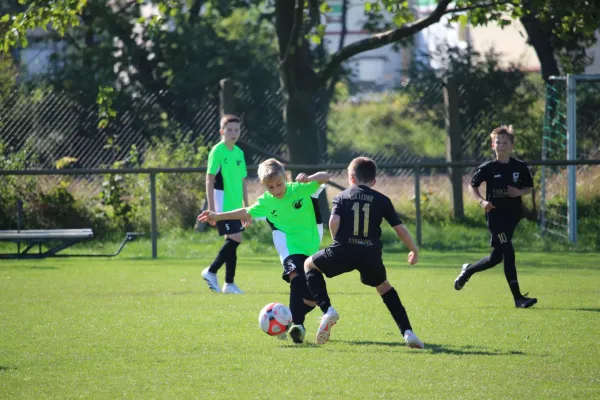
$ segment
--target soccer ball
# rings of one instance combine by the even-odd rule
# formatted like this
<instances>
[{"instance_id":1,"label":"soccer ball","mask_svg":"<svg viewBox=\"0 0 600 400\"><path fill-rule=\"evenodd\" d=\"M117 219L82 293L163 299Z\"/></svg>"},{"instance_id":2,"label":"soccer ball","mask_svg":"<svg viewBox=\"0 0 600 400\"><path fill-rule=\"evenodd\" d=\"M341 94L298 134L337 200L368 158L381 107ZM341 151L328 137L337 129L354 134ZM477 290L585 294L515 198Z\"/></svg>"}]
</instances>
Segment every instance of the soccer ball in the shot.
<instances>
[{"instance_id":1,"label":"soccer ball","mask_svg":"<svg viewBox=\"0 0 600 400\"><path fill-rule=\"evenodd\" d=\"M277 336L287 331L288 327L292 322L292 315L290 309L286 306L280 303L269 303L260 311L258 319L259 325L262 330L269 335L273 336Z\"/></svg>"}]
</instances>

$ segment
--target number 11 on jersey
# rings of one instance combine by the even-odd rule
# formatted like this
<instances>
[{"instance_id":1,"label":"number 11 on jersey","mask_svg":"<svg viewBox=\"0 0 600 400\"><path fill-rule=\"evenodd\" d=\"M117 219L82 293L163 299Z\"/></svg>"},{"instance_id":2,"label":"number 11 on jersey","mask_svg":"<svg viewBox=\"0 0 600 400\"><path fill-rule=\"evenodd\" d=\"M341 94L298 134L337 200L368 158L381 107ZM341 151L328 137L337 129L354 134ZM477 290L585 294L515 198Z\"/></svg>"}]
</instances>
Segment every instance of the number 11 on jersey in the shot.
<instances>
[{"instance_id":1,"label":"number 11 on jersey","mask_svg":"<svg viewBox=\"0 0 600 400\"><path fill-rule=\"evenodd\" d=\"M368 237L369 229L370 204L371 203L365 203L362 208L363 214L363 228L362 237ZM352 208L354 212L354 230L353 232L354 236L359 236L359 230L360 208L360 202L354 202Z\"/></svg>"}]
</instances>

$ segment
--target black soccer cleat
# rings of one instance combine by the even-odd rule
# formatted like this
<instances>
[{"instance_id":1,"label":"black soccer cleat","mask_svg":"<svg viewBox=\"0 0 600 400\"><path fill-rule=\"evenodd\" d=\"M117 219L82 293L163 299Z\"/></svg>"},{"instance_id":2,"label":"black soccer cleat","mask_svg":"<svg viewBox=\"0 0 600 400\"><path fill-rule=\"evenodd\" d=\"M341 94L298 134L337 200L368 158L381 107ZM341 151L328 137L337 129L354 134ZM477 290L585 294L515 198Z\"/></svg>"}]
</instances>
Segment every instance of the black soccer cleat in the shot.
<instances>
[{"instance_id":1,"label":"black soccer cleat","mask_svg":"<svg viewBox=\"0 0 600 400\"><path fill-rule=\"evenodd\" d=\"M467 269L471 264L467 263L466 263L462 265L462 269L461 272L454 282L454 288L457 290L461 290L471 277L465 277Z\"/></svg>"},{"instance_id":2,"label":"black soccer cleat","mask_svg":"<svg viewBox=\"0 0 600 400\"><path fill-rule=\"evenodd\" d=\"M305 329L303 325L292 325L289 330L288 333L292 339L293 342L297 344L301 344L304 342L305 334Z\"/></svg>"},{"instance_id":3,"label":"black soccer cleat","mask_svg":"<svg viewBox=\"0 0 600 400\"><path fill-rule=\"evenodd\" d=\"M532 306L537 303L537 298L530 298L526 297L528 293L524 294L520 299L516 299L515 302L515 307L518 308L528 308Z\"/></svg>"}]
</instances>

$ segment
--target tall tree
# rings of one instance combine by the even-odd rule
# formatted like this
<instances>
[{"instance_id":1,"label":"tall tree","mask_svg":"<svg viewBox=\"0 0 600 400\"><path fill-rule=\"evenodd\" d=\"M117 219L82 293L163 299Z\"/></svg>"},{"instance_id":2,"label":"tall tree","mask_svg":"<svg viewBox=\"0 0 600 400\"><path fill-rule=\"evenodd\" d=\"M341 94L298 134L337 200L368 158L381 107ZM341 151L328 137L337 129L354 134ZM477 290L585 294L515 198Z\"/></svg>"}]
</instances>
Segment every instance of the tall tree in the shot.
<instances>
[{"instance_id":1,"label":"tall tree","mask_svg":"<svg viewBox=\"0 0 600 400\"><path fill-rule=\"evenodd\" d=\"M360 53L404 40L437 22L445 15L450 15L457 20L462 19L476 25L496 21L502 25L509 24L512 19L521 19L525 25L531 40L543 64L544 75L557 73L550 52L554 58L582 56L581 50L594 41L594 32L598 27L600 7L587 0L487 0L438 0L436 5L426 17L416 20L407 0L379 0L365 2L365 11L369 14L386 14L391 24L388 29L361 40L347 44L332 54L327 63L320 68L316 67L310 54L310 38L322 36L324 29L319 15L328 9L325 0L258 0L250 1L196 0L190 9L199 11L203 7L216 15L230 14L235 7L248 7L251 3L256 7L266 9L268 15L273 15L278 46L277 63L281 85L286 99L284 110L287 137L291 158L294 163L319 163L319 157L315 106L314 102L317 92L328 84L336 74L343 62ZM60 34L67 32L67 27L81 23L80 16L86 7L86 0L35 0L28 2L29 12L7 14L0 19L0 31L3 35L3 48L8 49L16 44L25 45L25 31L32 28L50 26ZM174 0L161 0L157 2L163 22L170 17L175 4ZM164 75L150 74L142 78L153 88L153 81ZM159 72L162 65L154 65L150 70ZM144 58L144 53L135 56L140 60ZM141 76L148 71L138 71ZM537 20L541 25L536 28Z\"/></svg>"}]
</instances>

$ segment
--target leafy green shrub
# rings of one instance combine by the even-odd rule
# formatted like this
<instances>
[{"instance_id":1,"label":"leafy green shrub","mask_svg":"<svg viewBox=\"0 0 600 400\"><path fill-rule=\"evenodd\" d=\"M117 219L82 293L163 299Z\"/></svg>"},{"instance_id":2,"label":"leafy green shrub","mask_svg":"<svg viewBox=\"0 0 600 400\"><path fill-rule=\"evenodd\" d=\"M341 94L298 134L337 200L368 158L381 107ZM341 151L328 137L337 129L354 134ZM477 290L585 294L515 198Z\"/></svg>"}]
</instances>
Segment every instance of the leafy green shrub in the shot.
<instances>
[{"instance_id":1,"label":"leafy green shrub","mask_svg":"<svg viewBox=\"0 0 600 400\"><path fill-rule=\"evenodd\" d=\"M328 123L329 155L332 160L339 162L346 162L356 154L363 153L380 155L392 158L406 154L432 158L444 157L446 135L444 130L426 122L419 122L415 119L408 119L402 116L408 105L408 96L399 93L385 94L379 101L358 104L346 103L334 104L330 113Z\"/></svg>"},{"instance_id":2,"label":"leafy green shrub","mask_svg":"<svg viewBox=\"0 0 600 400\"><path fill-rule=\"evenodd\" d=\"M176 228L190 229L194 226L196 217L201 209L205 198L205 174L195 173L156 174L157 216L160 230L168 230ZM146 152L141 166L145 168L160 167L167 165L174 167L205 166L208 153L208 149L204 146L202 137L191 139L180 134L173 139L155 139L152 145ZM128 179L131 196L129 202L132 206L132 217L137 221L142 221L141 228L150 224L150 184L148 176L132 176Z\"/></svg>"},{"instance_id":3,"label":"leafy green shrub","mask_svg":"<svg viewBox=\"0 0 600 400\"><path fill-rule=\"evenodd\" d=\"M33 197L37 190L36 180L34 176L0 175L0 227L7 229L17 229L17 202L20 200L25 202L24 208L27 207L28 200ZM0 170L13 170L26 169L27 163L32 160L27 147L17 151L0 141ZM28 217L27 212L24 217Z\"/></svg>"}]
</instances>

